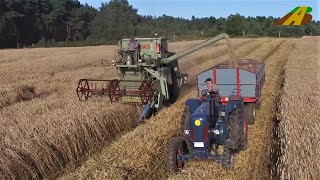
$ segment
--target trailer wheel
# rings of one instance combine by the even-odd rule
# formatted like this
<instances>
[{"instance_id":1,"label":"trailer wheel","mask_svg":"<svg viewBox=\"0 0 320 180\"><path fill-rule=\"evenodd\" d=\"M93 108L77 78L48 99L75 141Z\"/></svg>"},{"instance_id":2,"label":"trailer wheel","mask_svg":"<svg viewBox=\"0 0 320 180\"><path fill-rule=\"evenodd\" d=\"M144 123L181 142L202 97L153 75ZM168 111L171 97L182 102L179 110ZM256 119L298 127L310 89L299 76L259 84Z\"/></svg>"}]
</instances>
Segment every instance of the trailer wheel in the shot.
<instances>
[{"instance_id":1,"label":"trailer wheel","mask_svg":"<svg viewBox=\"0 0 320 180\"><path fill-rule=\"evenodd\" d=\"M262 101L262 97L259 97L258 101L256 103L256 109L260 109Z\"/></svg>"},{"instance_id":2,"label":"trailer wheel","mask_svg":"<svg viewBox=\"0 0 320 180\"><path fill-rule=\"evenodd\" d=\"M244 105L240 105L233 111L229 117L229 137L226 142L225 144L224 151L227 153L237 152L243 149L244 144L245 146L246 140L246 130L247 124L246 126L245 111L245 107Z\"/></svg>"},{"instance_id":3,"label":"trailer wheel","mask_svg":"<svg viewBox=\"0 0 320 180\"><path fill-rule=\"evenodd\" d=\"M172 172L179 172L183 169L184 165L185 164L181 161L179 162L177 157L180 155L187 154L188 154L188 151L186 142L184 140L180 141L182 140L175 138L177 139L172 139L171 143L169 144L168 151L168 157L167 168Z\"/></svg>"},{"instance_id":4,"label":"trailer wheel","mask_svg":"<svg viewBox=\"0 0 320 180\"><path fill-rule=\"evenodd\" d=\"M246 106L246 119L248 124L250 125L254 125L256 120L256 104L254 103L247 103Z\"/></svg>"}]
</instances>

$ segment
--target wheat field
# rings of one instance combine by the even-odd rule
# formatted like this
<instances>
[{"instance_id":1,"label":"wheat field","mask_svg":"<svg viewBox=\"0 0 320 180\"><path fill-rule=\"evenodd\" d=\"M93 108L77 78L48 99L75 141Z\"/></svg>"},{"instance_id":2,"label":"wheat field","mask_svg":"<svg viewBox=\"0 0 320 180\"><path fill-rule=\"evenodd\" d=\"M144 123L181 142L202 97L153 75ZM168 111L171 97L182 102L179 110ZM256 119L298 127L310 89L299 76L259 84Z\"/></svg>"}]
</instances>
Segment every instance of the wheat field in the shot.
<instances>
[{"instance_id":1,"label":"wheat field","mask_svg":"<svg viewBox=\"0 0 320 180\"><path fill-rule=\"evenodd\" d=\"M279 109L293 105L285 97L288 90L299 81L290 81L297 71L286 71L297 67L289 64L304 58L292 53L299 47L295 44L307 38L295 39L255 38L257 39L231 39L237 58L250 58L264 61L266 65L266 82L263 92L263 101L261 109L257 113L257 125L249 127L249 145L247 150L240 153L236 158L236 166L234 171L226 171L214 162L201 162L194 161L188 162L184 171L178 174L171 174L166 170L167 146L171 138L177 136L185 101L189 98L196 97L196 74L214 65L230 58L224 41L220 41L211 46L180 59L179 66L182 73L188 73L190 78L179 99L176 103L162 110L154 117L133 129L141 106L111 103L104 97L83 102L79 102L75 92L78 79L85 78L110 79L119 77L118 71L111 67L101 67L101 60L109 64L114 55L115 46L106 46L71 48L48 48L13 50L0 50L0 117L1 121L0 136L0 179L138 179L270 179L272 173L287 179L294 176L287 176L282 172L298 170L285 163L297 156L296 147L285 146L289 138L298 138L291 133L300 119L284 123L284 119L296 116ZM179 51L196 44L202 41L189 41L169 43L170 50ZM275 156L274 147L274 139L281 139L281 151L287 151L291 149L291 154L276 157L278 162L273 162L271 156ZM279 137L273 138L274 122L277 116L281 119L278 129ZM284 75L284 71L286 79L293 84L286 88L282 86ZM314 95L315 91L307 91L311 93L304 96ZM317 54L307 53L315 59ZM291 91L290 98L297 91ZM316 73L316 63L312 67ZM282 102L276 107L280 98ZM308 140L308 134L303 141ZM305 177L315 177L315 174ZM302 170L297 172L306 172Z\"/></svg>"},{"instance_id":2,"label":"wheat field","mask_svg":"<svg viewBox=\"0 0 320 180\"><path fill-rule=\"evenodd\" d=\"M94 152L96 152L108 143L112 141L120 134L130 131L135 124L140 110L139 106L116 104L109 105L107 97L80 103L75 93L77 83L80 78L110 79L119 77L118 71L111 67L101 67L101 60L110 64L114 54L115 46L99 46L97 47L67 48L47 48L12 50L0 50L0 80L1 84L0 95L0 115L2 128L0 132L1 137L0 156L0 179L39 179L55 177L63 169L68 166L76 166L88 156ZM178 42L173 44L173 48L180 50L200 42L196 41L193 42Z\"/></svg>"},{"instance_id":3,"label":"wheat field","mask_svg":"<svg viewBox=\"0 0 320 180\"><path fill-rule=\"evenodd\" d=\"M320 153L319 149L320 143L320 120L319 115L320 83L320 37L303 37L297 41L295 49L288 57L288 62L284 71L283 83L280 101L278 105L278 124L277 128L278 146L278 152L280 155L278 159L276 168L275 170L280 179L320 179Z\"/></svg>"}]
</instances>

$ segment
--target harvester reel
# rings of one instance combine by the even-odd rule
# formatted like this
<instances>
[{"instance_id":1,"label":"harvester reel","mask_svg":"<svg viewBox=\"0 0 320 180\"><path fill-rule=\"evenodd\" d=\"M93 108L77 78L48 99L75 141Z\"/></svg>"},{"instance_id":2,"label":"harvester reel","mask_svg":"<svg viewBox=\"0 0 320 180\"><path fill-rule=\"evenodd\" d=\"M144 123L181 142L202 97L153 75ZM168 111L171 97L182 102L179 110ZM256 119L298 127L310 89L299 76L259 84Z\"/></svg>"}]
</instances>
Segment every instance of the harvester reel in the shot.
<instances>
[{"instance_id":1,"label":"harvester reel","mask_svg":"<svg viewBox=\"0 0 320 180\"><path fill-rule=\"evenodd\" d=\"M144 80L141 85L140 90L140 96L142 104L147 104L152 97L153 96L153 92L154 92L152 87L150 83L146 80Z\"/></svg>"},{"instance_id":2,"label":"harvester reel","mask_svg":"<svg viewBox=\"0 0 320 180\"><path fill-rule=\"evenodd\" d=\"M90 88L89 83L87 79L83 79L79 80L79 81L77 89L77 94L80 101L87 100L92 94L92 92L90 92Z\"/></svg>"},{"instance_id":3,"label":"harvester reel","mask_svg":"<svg viewBox=\"0 0 320 180\"><path fill-rule=\"evenodd\" d=\"M113 102L117 102L119 99L121 95L120 90L120 85L119 87L120 81L116 79L114 79L110 81L108 90L109 96L111 103Z\"/></svg>"}]
</instances>

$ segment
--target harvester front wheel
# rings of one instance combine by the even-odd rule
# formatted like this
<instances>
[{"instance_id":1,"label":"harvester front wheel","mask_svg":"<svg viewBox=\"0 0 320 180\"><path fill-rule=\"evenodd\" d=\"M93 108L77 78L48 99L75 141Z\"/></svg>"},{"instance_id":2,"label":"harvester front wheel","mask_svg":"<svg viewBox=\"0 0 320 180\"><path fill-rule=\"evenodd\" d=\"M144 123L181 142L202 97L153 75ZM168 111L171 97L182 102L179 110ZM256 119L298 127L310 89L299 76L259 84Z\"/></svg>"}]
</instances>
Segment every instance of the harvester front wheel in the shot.
<instances>
[{"instance_id":1,"label":"harvester front wheel","mask_svg":"<svg viewBox=\"0 0 320 180\"><path fill-rule=\"evenodd\" d=\"M247 103L246 106L246 115L247 123L250 125L254 125L256 120L256 104L254 103Z\"/></svg>"},{"instance_id":2,"label":"harvester front wheel","mask_svg":"<svg viewBox=\"0 0 320 180\"><path fill-rule=\"evenodd\" d=\"M172 172L179 172L183 169L184 165L183 161L179 160L179 156L188 153L187 145L185 141L177 138L176 139L172 139L171 143L169 144L168 151L168 157L167 168Z\"/></svg>"}]
</instances>

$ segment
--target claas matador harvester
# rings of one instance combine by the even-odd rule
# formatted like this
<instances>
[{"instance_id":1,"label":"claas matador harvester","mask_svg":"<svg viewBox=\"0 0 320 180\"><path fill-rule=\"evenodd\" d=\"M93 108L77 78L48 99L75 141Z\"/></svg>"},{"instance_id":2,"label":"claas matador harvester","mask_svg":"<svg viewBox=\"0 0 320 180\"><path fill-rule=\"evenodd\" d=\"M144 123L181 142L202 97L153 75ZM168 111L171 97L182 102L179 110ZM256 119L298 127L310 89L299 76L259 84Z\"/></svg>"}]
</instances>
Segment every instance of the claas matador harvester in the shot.
<instances>
[{"instance_id":1,"label":"claas matador harvester","mask_svg":"<svg viewBox=\"0 0 320 180\"><path fill-rule=\"evenodd\" d=\"M166 38L136 38L140 47L138 50L132 50L128 49L128 46L130 39L123 39L118 42L118 48L115 52L115 58L112 65L120 71L120 78L107 80L103 79L80 79L76 91L80 100L86 100L94 95L100 95L108 96L111 102L136 103L140 103L143 107L137 122L138 123L142 120L148 118L165 106L169 105L175 102L179 96L179 92L181 88L188 76L188 74L181 74L179 68L178 59L212 44L222 39L229 39L228 35L223 33L212 38L177 53L171 52L168 51L168 42Z\"/></svg>"}]
</instances>

